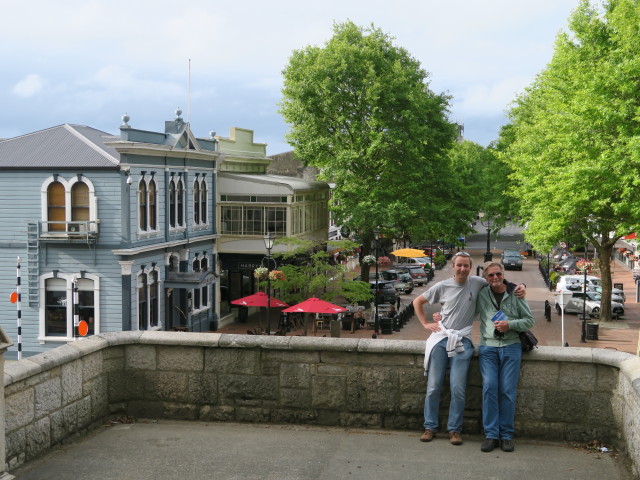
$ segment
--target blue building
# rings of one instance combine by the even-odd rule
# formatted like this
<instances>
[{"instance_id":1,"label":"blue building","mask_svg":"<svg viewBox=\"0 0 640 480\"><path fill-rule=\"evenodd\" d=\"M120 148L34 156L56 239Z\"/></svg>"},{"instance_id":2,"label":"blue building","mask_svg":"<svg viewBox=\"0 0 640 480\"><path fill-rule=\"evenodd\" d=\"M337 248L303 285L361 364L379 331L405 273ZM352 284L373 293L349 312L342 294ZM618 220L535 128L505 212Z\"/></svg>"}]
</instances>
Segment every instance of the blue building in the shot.
<instances>
[{"instance_id":1,"label":"blue building","mask_svg":"<svg viewBox=\"0 0 640 480\"><path fill-rule=\"evenodd\" d=\"M91 333L141 329L208 331L217 329L216 299L216 164L221 156L215 138L195 138L178 109L175 120L165 122L164 132L143 131L130 127L126 115L118 137L86 126L66 124L25 135L0 141L0 193L3 203L0 213L3 227L0 231L0 293L4 299L0 314L0 323L15 343L17 336L17 311L9 301L9 294L16 289L16 262L20 257L22 350L25 357L74 340L77 321L85 321ZM9 358L16 355L16 345L8 353Z\"/></svg>"}]
</instances>

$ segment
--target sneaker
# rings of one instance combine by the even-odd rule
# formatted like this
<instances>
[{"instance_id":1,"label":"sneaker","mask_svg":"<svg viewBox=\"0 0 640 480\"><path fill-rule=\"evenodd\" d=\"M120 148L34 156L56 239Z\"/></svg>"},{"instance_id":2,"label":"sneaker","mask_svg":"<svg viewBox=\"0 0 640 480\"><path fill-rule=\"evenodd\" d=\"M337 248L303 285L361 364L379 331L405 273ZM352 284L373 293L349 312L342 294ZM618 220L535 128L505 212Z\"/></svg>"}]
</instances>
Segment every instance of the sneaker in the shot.
<instances>
[{"instance_id":1,"label":"sneaker","mask_svg":"<svg viewBox=\"0 0 640 480\"><path fill-rule=\"evenodd\" d=\"M434 431L429 429L425 429L424 433L420 436L420 441L425 442L430 442L435 437L435 433Z\"/></svg>"},{"instance_id":2,"label":"sneaker","mask_svg":"<svg viewBox=\"0 0 640 480\"><path fill-rule=\"evenodd\" d=\"M502 451L507 452L513 452L515 447L514 443L512 439L504 439L500 441L500 446Z\"/></svg>"},{"instance_id":3,"label":"sneaker","mask_svg":"<svg viewBox=\"0 0 640 480\"><path fill-rule=\"evenodd\" d=\"M459 432L454 431L450 431L452 432L449 432L449 440L452 445L456 445L457 446L462 444L463 442L462 438Z\"/></svg>"},{"instance_id":4,"label":"sneaker","mask_svg":"<svg viewBox=\"0 0 640 480\"><path fill-rule=\"evenodd\" d=\"M494 450L499 445L499 441L496 439L489 438L485 438L481 446L481 451L484 452L490 452Z\"/></svg>"}]
</instances>

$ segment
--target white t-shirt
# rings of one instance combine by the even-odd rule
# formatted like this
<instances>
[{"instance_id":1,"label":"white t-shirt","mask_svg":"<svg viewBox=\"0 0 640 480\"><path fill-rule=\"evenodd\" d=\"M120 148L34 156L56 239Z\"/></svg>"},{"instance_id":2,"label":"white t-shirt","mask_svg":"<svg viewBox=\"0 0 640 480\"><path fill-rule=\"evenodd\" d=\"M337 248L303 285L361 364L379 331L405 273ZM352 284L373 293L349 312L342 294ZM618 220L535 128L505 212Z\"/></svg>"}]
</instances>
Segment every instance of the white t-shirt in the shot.
<instances>
[{"instance_id":1,"label":"white t-shirt","mask_svg":"<svg viewBox=\"0 0 640 480\"><path fill-rule=\"evenodd\" d=\"M472 324L475 316L476 304L480 290L487 284L486 280L480 277L470 275L464 283L459 283L452 278L438 282L422 294L429 304L433 305L439 303L443 305L441 309L442 319L442 325L448 329L460 330Z\"/></svg>"}]
</instances>

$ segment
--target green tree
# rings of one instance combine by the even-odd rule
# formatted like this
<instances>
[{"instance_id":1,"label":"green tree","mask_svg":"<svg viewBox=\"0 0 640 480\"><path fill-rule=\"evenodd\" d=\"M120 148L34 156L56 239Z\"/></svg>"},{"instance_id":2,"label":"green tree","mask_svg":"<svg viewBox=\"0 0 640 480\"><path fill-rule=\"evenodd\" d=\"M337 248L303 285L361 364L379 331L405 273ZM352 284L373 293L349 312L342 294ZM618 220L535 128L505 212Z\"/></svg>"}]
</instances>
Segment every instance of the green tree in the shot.
<instances>
[{"instance_id":1,"label":"green tree","mask_svg":"<svg viewBox=\"0 0 640 480\"><path fill-rule=\"evenodd\" d=\"M610 319L611 274L609 260L616 240L640 227L640 181L637 173L640 168L640 53L640 3L634 0L613 0L606 2L600 11L583 0L570 18L568 30L557 37L553 58L547 67L517 101L510 113L512 125L509 131L513 139L505 150L504 158L514 171L513 178L516 182L512 192L521 202L521 213L528 221L525 238L537 249L547 251L560 240L581 244L593 244L597 251L603 284L602 319Z\"/></svg>"},{"instance_id":2,"label":"green tree","mask_svg":"<svg viewBox=\"0 0 640 480\"><path fill-rule=\"evenodd\" d=\"M361 28L350 22L334 25L333 37L322 47L310 46L294 52L283 72L284 82L280 111L290 126L288 139L300 161L321 168L321 178L335 183L331 206L336 221L357 234L363 246L363 255L370 253L373 231L378 225L390 229L400 224L407 229L416 229L431 220L430 212L444 211L442 197L449 174L446 155L456 134L456 128L446 118L449 99L448 95L434 93L429 89L427 73L406 50L393 44L393 39L375 27Z\"/></svg>"}]
</instances>

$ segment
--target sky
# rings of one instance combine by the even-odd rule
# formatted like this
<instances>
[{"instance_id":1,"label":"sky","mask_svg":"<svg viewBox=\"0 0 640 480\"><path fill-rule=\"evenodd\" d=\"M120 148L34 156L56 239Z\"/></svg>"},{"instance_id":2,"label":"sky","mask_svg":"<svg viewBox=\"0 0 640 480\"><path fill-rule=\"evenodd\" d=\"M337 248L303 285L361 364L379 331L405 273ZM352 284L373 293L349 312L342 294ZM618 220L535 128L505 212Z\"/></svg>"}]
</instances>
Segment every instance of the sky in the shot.
<instances>
[{"instance_id":1,"label":"sky","mask_svg":"<svg viewBox=\"0 0 640 480\"><path fill-rule=\"evenodd\" d=\"M515 98L551 60L556 35L567 28L567 21L578 0L483 0L396 0L392 2L373 0L324 0L320 3L303 0L247 0L235 2L212 0L169 1L163 0L21 0L0 0L0 138L15 137L66 123L86 125L117 135L123 114L129 114L131 127L163 132L165 120L173 120L179 107L197 137L208 137L211 131L228 138L231 126L254 130L254 141L266 143L269 156L291 150L286 141L287 126L278 111L282 84L282 72L292 52L310 45L322 46L332 35L333 24L350 20L361 26L374 25L395 38L395 44L406 49L430 75L430 90L451 95L450 120L464 125L464 138L485 146L498 137L500 126L508 122L505 113Z\"/></svg>"}]
</instances>

